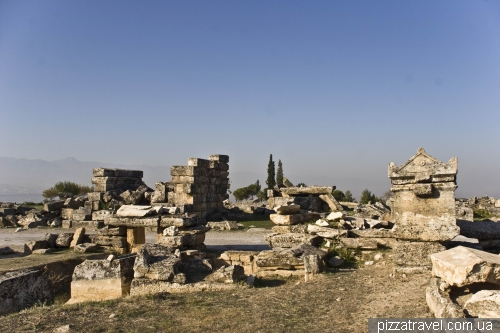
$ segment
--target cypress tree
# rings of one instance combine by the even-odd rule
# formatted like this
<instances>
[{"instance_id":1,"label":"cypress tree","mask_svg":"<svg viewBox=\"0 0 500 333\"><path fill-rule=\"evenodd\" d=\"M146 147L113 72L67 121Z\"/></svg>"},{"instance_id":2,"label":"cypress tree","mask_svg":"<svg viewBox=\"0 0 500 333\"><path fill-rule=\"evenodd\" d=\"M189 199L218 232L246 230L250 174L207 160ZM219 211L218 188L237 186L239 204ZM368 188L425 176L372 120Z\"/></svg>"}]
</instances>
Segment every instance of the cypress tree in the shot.
<instances>
[{"instance_id":1,"label":"cypress tree","mask_svg":"<svg viewBox=\"0 0 500 333\"><path fill-rule=\"evenodd\" d=\"M275 175L275 164L272 158L272 154L270 154L270 159L268 165L268 176L266 182L268 190L269 189L273 189L276 184Z\"/></svg>"},{"instance_id":2,"label":"cypress tree","mask_svg":"<svg viewBox=\"0 0 500 333\"><path fill-rule=\"evenodd\" d=\"M276 183L279 185L283 185L283 169L281 160L279 160L278 165L276 177Z\"/></svg>"}]
</instances>

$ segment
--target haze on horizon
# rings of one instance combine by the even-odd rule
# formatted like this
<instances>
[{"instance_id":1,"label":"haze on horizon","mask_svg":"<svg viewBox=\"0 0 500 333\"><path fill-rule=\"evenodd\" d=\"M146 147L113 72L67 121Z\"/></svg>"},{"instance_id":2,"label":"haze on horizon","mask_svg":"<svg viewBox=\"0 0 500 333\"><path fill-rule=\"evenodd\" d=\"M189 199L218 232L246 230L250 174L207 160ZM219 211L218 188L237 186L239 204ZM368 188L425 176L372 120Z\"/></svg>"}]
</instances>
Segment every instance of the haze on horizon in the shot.
<instances>
[{"instance_id":1,"label":"haze on horizon","mask_svg":"<svg viewBox=\"0 0 500 333\"><path fill-rule=\"evenodd\" d=\"M500 198L500 161L498 131L500 114L500 3L495 1L285 1L210 2L196 1L33 1L0 0L0 157L53 160L75 157L79 160L130 165L185 165L189 157L205 158L214 153L230 155L230 178L236 186L246 186L234 175L258 175L264 185L269 154L283 162L285 173L294 182L335 186L342 190L350 189L358 199L362 189L367 188L380 196L391 186L387 176L388 162L402 164L422 146L431 155L445 162L458 155L459 165L457 197L489 195ZM10 182L0 175L0 184Z\"/></svg>"}]
</instances>

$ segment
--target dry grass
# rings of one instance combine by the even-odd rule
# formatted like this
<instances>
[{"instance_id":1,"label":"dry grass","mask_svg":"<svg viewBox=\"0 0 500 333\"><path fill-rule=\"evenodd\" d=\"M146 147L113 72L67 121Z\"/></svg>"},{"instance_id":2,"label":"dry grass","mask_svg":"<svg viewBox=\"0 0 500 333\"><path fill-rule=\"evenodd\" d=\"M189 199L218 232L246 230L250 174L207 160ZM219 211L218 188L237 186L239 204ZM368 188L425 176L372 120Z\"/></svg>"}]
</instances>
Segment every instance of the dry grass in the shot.
<instances>
[{"instance_id":1,"label":"dry grass","mask_svg":"<svg viewBox=\"0 0 500 333\"><path fill-rule=\"evenodd\" d=\"M355 270L331 272L319 276L307 283L297 279L277 279L273 281L265 280L258 281L257 288L246 288L217 292L202 292L187 294L174 294L129 298L112 301L89 303L66 306L36 307L17 314L13 314L0 319L0 332L51 332L57 327L69 324L73 332L253 332L367 332L367 318L380 317L430 317L425 300L425 289L430 276L426 275L413 275L404 279L400 277L391 278L392 265L377 264ZM114 318L108 318L112 314L116 314Z\"/></svg>"}]
</instances>

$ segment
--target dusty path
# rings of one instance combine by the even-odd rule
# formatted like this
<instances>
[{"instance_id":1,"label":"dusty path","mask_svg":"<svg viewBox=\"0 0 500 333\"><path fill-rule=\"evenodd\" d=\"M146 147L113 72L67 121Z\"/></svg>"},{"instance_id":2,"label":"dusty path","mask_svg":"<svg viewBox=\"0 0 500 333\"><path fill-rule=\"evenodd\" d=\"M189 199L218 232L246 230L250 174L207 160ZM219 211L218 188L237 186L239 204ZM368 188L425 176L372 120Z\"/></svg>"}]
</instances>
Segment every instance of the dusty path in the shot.
<instances>
[{"instance_id":1,"label":"dusty path","mask_svg":"<svg viewBox=\"0 0 500 333\"><path fill-rule=\"evenodd\" d=\"M270 249L263 237L270 231L265 229L253 228L253 229L233 231L211 231L206 234L205 244L209 250L249 250L260 251ZM76 229L46 228L37 228L25 230L16 233L14 228L0 228L0 247L11 246L14 250L21 251L25 243L31 240L43 238L46 233L55 233L74 232ZM146 242L156 243L156 233L152 232L146 232ZM95 230L88 230L86 234L95 234Z\"/></svg>"}]
</instances>

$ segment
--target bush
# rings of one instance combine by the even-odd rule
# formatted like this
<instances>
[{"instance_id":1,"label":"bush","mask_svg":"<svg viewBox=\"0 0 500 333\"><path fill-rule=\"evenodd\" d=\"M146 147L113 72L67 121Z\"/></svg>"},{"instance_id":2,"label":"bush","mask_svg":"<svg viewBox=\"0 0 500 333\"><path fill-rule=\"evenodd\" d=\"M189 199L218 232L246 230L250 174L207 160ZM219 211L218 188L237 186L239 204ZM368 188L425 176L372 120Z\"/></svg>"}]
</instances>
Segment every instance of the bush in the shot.
<instances>
[{"instance_id":1,"label":"bush","mask_svg":"<svg viewBox=\"0 0 500 333\"><path fill-rule=\"evenodd\" d=\"M44 198L49 199L49 200L61 195L65 194L76 195L80 195L88 193L93 191L93 188L89 186L81 185L68 181L63 181L61 182L57 182L54 186L50 188L45 190L42 194Z\"/></svg>"},{"instance_id":2,"label":"bush","mask_svg":"<svg viewBox=\"0 0 500 333\"><path fill-rule=\"evenodd\" d=\"M494 216L488 211L489 210L476 208L474 209L473 210L473 219L476 220L482 220L489 219Z\"/></svg>"}]
</instances>

